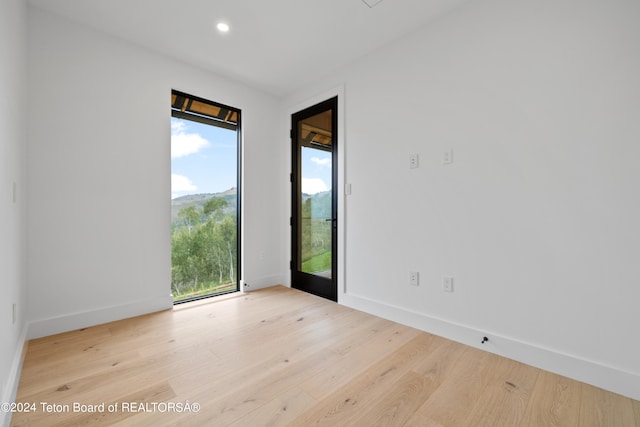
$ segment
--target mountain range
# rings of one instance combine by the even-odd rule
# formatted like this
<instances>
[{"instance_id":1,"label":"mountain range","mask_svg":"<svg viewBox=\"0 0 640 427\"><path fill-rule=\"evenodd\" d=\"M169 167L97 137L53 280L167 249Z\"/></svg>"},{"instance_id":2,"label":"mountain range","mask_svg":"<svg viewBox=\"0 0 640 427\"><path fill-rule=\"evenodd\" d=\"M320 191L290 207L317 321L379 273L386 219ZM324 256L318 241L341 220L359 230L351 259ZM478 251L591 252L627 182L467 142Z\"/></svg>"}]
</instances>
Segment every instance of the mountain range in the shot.
<instances>
[{"instance_id":1,"label":"mountain range","mask_svg":"<svg viewBox=\"0 0 640 427\"><path fill-rule=\"evenodd\" d=\"M227 204L223 211L224 215L229 214L235 215L237 211L237 188L233 187L223 192L186 195L172 199L172 224L178 218L178 214L181 210L190 206L196 206L200 211L207 201L213 198L220 198L226 200ZM310 195L305 193L302 194L303 211L305 216L310 215L314 218L331 218L331 190Z\"/></svg>"},{"instance_id":2,"label":"mountain range","mask_svg":"<svg viewBox=\"0 0 640 427\"><path fill-rule=\"evenodd\" d=\"M226 200L227 204L223 210L224 215L229 214L235 215L237 211L237 189L234 187L223 192L215 193L207 193L188 195L178 197L172 200L172 223L178 218L178 214L181 210L190 206L195 206L201 210L207 201L214 198L218 198Z\"/></svg>"}]
</instances>

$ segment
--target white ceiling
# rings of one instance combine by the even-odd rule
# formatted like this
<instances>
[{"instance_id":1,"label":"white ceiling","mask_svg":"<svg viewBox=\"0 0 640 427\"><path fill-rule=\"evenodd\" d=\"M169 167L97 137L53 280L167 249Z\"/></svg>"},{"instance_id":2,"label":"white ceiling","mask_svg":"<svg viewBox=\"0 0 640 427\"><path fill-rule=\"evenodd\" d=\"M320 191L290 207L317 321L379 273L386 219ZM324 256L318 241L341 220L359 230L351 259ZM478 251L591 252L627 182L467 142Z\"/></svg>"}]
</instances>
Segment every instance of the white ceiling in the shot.
<instances>
[{"instance_id":1,"label":"white ceiling","mask_svg":"<svg viewBox=\"0 0 640 427\"><path fill-rule=\"evenodd\" d=\"M27 0L31 4L197 66L210 70L279 96L283 96L376 49L412 31L469 0L384 0L371 9L361 0ZM219 33L215 27L219 21L226 21L232 29L226 34Z\"/></svg>"}]
</instances>

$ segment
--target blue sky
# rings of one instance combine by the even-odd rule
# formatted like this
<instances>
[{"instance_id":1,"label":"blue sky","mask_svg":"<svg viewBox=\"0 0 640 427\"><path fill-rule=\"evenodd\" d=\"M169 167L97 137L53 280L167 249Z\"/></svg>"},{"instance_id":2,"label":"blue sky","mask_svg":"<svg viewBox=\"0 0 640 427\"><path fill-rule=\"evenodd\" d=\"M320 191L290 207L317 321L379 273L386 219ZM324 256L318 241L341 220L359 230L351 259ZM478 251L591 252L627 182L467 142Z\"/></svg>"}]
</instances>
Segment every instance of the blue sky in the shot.
<instances>
[{"instance_id":1,"label":"blue sky","mask_svg":"<svg viewBox=\"0 0 640 427\"><path fill-rule=\"evenodd\" d=\"M302 147L302 193L313 194L331 189L331 153L313 148Z\"/></svg>"},{"instance_id":2,"label":"blue sky","mask_svg":"<svg viewBox=\"0 0 640 427\"><path fill-rule=\"evenodd\" d=\"M236 186L237 164L237 139L235 131L176 118L171 118L171 197L174 198L190 194L215 193L224 191ZM331 154L317 149L303 148L302 153L302 191L308 194L313 194L331 189Z\"/></svg>"},{"instance_id":3,"label":"blue sky","mask_svg":"<svg viewBox=\"0 0 640 427\"><path fill-rule=\"evenodd\" d=\"M171 118L171 172L172 198L190 194L213 193L225 191L236 186L237 164L237 139L235 131L181 119Z\"/></svg>"}]
</instances>

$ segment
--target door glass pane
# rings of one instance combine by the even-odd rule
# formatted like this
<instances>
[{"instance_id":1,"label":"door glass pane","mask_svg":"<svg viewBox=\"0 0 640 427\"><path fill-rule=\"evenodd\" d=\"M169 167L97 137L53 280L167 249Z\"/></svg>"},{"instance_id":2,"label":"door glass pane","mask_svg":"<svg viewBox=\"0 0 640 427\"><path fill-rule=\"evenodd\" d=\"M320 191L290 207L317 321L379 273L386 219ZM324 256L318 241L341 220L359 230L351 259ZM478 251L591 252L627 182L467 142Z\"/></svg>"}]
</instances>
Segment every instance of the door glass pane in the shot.
<instances>
[{"instance_id":1,"label":"door glass pane","mask_svg":"<svg viewBox=\"0 0 640 427\"><path fill-rule=\"evenodd\" d=\"M322 113L299 122L300 189L301 193L299 199L299 238L298 270L307 273L330 278L332 274L332 229L333 225L332 210L332 182L331 109Z\"/></svg>"}]
</instances>

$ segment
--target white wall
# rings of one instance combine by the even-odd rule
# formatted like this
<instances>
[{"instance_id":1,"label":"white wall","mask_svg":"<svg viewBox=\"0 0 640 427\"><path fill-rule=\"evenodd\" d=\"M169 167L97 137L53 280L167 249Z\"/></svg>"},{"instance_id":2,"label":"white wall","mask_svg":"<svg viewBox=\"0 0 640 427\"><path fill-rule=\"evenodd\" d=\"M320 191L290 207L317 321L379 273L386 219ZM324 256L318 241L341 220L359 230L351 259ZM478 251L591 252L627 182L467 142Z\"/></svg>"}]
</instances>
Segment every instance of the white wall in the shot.
<instances>
[{"instance_id":1,"label":"white wall","mask_svg":"<svg viewBox=\"0 0 640 427\"><path fill-rule=\"evenodd\" d=\"M17 385L19 367L24 340L26 297L25 262L25 249L26 233L24 220L26 208L26 169L25 156L27 140L26 125L27 105L25 100L27 92L26 78L27 56L26 36L27 28L26 4L20 0L8 0L0 2L0 94L0 178L0 341L0 402L12 401ZM8 416L0 410L0 426L8 422ZM13 323L13 303L17 308L17 320ZM14 202L14 182L16 186L16 197Z\"/></svg>"},{"instance_id":2,"label":"white wall","mask_svg":"<svg viewBox=\"0 0 640 427\"><path fill-rule=\"evenodd\" d=\"M484 348L640 399L640 309L640 196L640 25L640 3L634 0L527 1L491 0L472 2L418 32L363 59L312 87L288 97L284 105L291 105L338 84L345 84L346 178L354 193L346 198L346 294L340 295L340 302L415 325L478 347L484 333L491 338ZM454 293L442 292L441 275L454 276ZM420 287L408 286L408 271L420 271ZM440 162L444 150L454 150L454 163L445 166ZM407 158L418 152L420 168L409 170Z\"/></svg>"},{"instance_id":3,"label":"white wall","mask_svg":"<svg viewBox=\"0 0 640 427\"><path fill-rule=\"evenodd\" d=\"M275 98L44 12L31 7L29 15L30 63L29 229L29 300L30 336L44 335L170 307L170 90L176 89L241 109L243 115L244 161L243 245L244 249L243 278L253 288L276 283L286 277L286 261L281 258L282 239L280 198L287 195L279 191L279 172L286 160L275 143L278 132L278 104Z\"/></svg>"}]
</instances>

